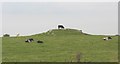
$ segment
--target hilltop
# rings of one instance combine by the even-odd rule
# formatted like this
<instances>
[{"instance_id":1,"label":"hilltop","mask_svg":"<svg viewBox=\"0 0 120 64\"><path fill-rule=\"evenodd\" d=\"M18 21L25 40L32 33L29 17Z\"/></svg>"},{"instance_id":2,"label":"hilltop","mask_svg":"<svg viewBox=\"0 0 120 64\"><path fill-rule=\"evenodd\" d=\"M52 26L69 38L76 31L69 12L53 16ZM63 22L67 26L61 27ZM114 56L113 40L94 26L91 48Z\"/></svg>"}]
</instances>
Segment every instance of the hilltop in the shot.
<instances>
[{"instance_id":1,"label":"hilltop","mask_svg":"<svg viewBox=\"0 0 120 64\"><path fill-rule=\"evenodd\" d=\"M74 35L89 35L91 34L83 33L82 30L72 29L66 28L68 29L55 29L49 30L46 32L38 34L32 35L33 36L44 35L49 36L53 36L51 35L56 36L60 36L69 35L67 36Z\"/></svg>"}]
</instances>

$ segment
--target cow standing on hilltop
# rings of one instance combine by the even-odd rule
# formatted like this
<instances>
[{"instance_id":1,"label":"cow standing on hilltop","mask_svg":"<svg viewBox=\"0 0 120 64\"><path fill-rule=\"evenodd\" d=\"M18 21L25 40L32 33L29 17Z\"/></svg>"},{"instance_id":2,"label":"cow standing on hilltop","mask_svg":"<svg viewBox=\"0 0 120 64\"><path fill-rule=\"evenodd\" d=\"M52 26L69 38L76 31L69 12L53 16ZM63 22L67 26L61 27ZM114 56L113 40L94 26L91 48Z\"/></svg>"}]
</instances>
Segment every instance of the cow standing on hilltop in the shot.
<instances>
[{"instance_id":1,"label":"cow standing on hilltop","mask_svg":"<svg viewBox=\"0 0 120 64\"><path fill-rule=\"evenodd\" d=\"M58 29L64 29L64 26L62 25L58 25Z\"/></svg>"}]
</instances>

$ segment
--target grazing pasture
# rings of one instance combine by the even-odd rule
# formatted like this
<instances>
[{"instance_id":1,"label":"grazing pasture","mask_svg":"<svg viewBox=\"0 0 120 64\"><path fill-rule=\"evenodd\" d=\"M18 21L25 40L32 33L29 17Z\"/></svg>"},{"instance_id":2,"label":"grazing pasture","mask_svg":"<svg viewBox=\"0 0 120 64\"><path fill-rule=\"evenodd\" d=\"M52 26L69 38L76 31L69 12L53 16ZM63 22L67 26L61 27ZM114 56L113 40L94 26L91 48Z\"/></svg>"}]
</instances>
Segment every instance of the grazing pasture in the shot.
<instances>
[{"instance_id":1,"label":"grazing pasture","mask_svg":"<svg viewBox=\"0 0 120 64\"><path fill-rule=\"evenodd\" d=\"M106 37L103 35L91 35L82 33L78 30L72 29L53 29L52 31L44 32L46 33L37 34L29 36L10 37L3 37L2 40L2 51L3 49L2 56L2 61L5 62L75 62L79 61L79 60L76 60L76 56L79 52L80 54L80 58L80 62L117 62L118 60L118 36L111 36L112 38L111 40L105 41L102 38ZM25 43L25 40L30 38L32 38L35 40L31 43ZM40 44L36 42L39 40L40 40L44 42L45 43Z\"/></svg>"}]
</instances>

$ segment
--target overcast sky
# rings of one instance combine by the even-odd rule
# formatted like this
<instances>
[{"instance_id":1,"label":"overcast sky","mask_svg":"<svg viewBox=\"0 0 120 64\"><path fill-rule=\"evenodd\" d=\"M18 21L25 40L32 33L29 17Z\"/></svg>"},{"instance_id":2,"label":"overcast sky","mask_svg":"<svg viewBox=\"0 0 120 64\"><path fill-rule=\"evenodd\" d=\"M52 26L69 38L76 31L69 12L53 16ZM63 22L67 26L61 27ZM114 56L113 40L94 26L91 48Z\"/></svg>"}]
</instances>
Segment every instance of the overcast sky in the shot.
<instances>
[{"instance_id":1,"label":"overcast sky","mask_svg":"<svg viewBox=\"0 0 120 64\"><path fill-rule=\"evenodd\" d=\"M118 34L118 7L117 2L42 2L37 3L33 2L29 3L22 3L18 2L20 3L3 3L2 8L2 31L3 33L1 34L9 33L7 34L15 35L18 33L20 33L20 35L30 35L40 33L47 31L51 29L57 29L57 25L59 24L63 24L66 28L71 28L75 29L82 30L87 33L92 34L98 35L99 33L100 35L107 34L111 35L116 34Z\"/></svg>"}]
</instances>

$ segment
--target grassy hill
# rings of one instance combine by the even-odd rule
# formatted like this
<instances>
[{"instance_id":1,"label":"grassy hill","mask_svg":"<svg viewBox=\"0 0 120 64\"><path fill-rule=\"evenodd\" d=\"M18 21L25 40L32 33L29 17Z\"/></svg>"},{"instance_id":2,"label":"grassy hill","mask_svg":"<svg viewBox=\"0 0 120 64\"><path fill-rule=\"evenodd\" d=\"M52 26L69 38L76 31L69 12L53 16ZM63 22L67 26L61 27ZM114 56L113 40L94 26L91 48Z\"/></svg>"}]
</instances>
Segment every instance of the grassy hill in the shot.
<instances>
[{"instance_id":1,"label":"grassy hill","mask_svg":"<svg viewBox=\"0 0 120 64\"><path fill-rule=\"evenodd\" d=\"M106 36L98 35L91 35L83 33L78 30L72 29L66 29L62 30L54 29L47 32L39 34L32 35L30 36L12 37L3 37L2 42L3 40L2 46L3 50L2 57L3 55L2 60L4 62L72 62L76 62L76 57L80 52L80 61L83 62L117 62L118 60L118 36L112 36L113 39L111 40L105 41L101 39ZM33 38L35 41L31 43L27 43L23 42L28 38ZM37 40L41 40L45 43L42 44L36 43Z\"/></svg>"}]
</instances>

